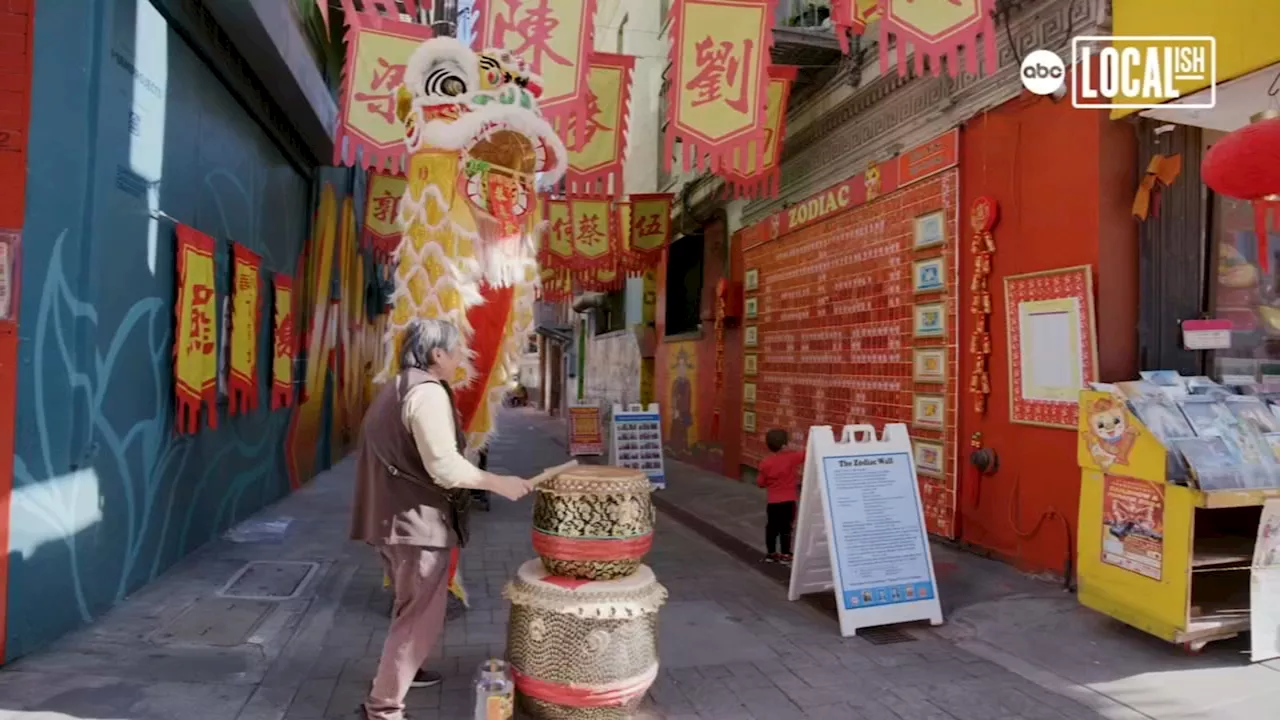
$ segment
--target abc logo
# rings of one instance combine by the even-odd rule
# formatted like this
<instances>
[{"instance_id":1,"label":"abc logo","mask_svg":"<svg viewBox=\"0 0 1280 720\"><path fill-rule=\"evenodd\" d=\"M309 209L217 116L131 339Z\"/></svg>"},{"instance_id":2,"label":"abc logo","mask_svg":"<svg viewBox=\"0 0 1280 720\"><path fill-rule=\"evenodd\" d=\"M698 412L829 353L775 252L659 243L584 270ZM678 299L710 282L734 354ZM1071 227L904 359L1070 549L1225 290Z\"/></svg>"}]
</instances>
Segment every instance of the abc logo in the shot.
<instances>
[{"instance_id":1,"label":"abc logo","mask_svg":"<svg viewBox=\"0 0 1280 720\"><path fill-rule=\"evenodd\" d=\"M1021 63L1020 72L1022 83L1027 90L1037 95L1051 95L1064 86L1066 73L1064 62L1057 54L1051 51L1042 49L1033 51L1026 56Z\"/></svg>"}]
</instances>

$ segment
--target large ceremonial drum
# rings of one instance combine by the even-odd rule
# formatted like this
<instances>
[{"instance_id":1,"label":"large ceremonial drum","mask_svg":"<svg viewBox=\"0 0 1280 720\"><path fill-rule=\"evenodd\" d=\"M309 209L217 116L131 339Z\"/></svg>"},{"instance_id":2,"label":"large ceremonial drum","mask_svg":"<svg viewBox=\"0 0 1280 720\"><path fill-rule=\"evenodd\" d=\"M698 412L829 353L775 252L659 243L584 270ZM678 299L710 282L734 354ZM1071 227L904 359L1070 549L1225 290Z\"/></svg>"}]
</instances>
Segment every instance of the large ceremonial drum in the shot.
<instances>
[{"instance_id":1,"label":"large ceremonial drum","mask_svg":"<svg viewBox=\"0 0 1280 720\"><path fill-rule=\"evenodd\" d=\"M533 518L533 546L551 574L589 580L608 580L627 576L638 568L653 543L654 509L650 495L651 485L644 472L608 466L577 466L537 486Z\"/></svg>"},{"instance_id":2,"label":"large ceremonial drum","mask_svg":"<svg viewBox=\"0 0 1280 720\"><path fill-rule=\"evenodd\" d=\"M521 707L534 720L626 720L637 710L658 672L657 615L668 594L648 567L642 565L629 577L605 581L583 581L551 575L538 559L524 563L503 593L512 602L508 630L507 651Z\"/></svg>"}]
</instances>

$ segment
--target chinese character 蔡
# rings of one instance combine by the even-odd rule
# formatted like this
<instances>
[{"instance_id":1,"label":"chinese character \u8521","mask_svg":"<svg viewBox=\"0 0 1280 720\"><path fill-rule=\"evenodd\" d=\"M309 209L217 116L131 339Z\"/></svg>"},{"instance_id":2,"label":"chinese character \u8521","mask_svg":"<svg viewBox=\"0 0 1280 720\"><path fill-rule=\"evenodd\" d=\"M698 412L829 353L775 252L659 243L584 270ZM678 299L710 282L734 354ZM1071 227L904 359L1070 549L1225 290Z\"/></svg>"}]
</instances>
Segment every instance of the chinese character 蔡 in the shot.
<instances>
[{"instance_id":1,"label":"chinese character \u8521","mask_svg":"<svg viewBox=\"0 0 1280 720\"><path fill-rule=\"evenodd\" d=\"M607 236L601 229L599 215L584 215L579 220L575 229L575 236L580 246L597 252L601 247L607 243Z\"/></svg>"},{"instance_id":2,"label":"chinese character \u8521","mask_svg":"<svg viewBox=\"0 0 1280 720\"><path fill-rule=\"evenodd\" d=\"M394 195L389 191L384 190L382 194L373 198L373 213L375 218L381 222L390 223L396 221L398 214L398 209L401 197Z\"/></svg>"},{"instance_id":3,"label":"chinese character \u8521","mask_svg":"<svg viewBox=\"0 0 1280 720\"><path fill-rule=\"evenodd\" d=\"M374 92L356 92L353 97L357 101L367 103L366 110L382 117L390 124L396 121L396 91L403 85L406 66L401 64L393 64L384 58L378 58L377 62L380 69L373 72L370 89Z\"/></svg>"},{"instance_id":4,"label":"chinese character \u8521","mask_svg":"<svg viewBox=\"0 0 1280 720\"><path fill-rule=\"evenodd\" d=\"M722 99L731 109L743 113L748 112L747 85L750 79L754 42L748 39L742 41L741 58L737 53L733 41L722 41L718 43L708 36L694 45L697 71L693 78L686 83L685 89L696 93L697 97L692 102L692 107L698 107ZM732 99L721 96L725 89L736 90L736 98Z\"/></svg>"},{"instance_id":5,"label":"chinese character \u8521","mask_svg":"<svg viewBox=\"0 0 1280 720\"><path fill-rule=\"evenodd\" d=\"M495 8L493 23L493 47L510 48L511 54L527 59L535 73L543 73L543 56L562 66L571 66L571 61L554 51L550 43L552 36L560 25L560 21L549 6L549 0L538 0L534 6L523 11L525 16L516 21L516 15L521 9L522 0L504 0L507 7L505 14ZM514 33L520 36L520 44L513 47L504 41L508 33Z\"/></svg>"},{"instance_id":6,"label":"chinese character \u8521","mask_svg":"<svg viewBox=\"0 0 1280 720\"><path fill-rule=\"evenodd\" d=\"M192 286L192 300L189 318L190 323L187 350L189 354L204 355L213 354L215 345L214 340L214 324L212 312L214 293L213 287L197 284Z\"/></svg>"}]
</instances>

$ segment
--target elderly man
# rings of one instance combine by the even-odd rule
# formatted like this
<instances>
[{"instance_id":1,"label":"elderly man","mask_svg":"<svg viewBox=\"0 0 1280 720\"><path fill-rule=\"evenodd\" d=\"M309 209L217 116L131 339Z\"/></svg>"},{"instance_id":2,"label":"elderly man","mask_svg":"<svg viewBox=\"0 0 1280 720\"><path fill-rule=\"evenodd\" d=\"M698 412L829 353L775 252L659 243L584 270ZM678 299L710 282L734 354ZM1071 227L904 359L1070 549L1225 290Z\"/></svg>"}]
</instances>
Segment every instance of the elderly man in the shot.
<instances>
[{"instance_id":1,"label":"elderly man","mask_svg":"<svg viewBox=\"0 0 1280 720\"><path fill-rule=\"evenodd\" d=\"M471 489L487 490L514 501L531 491L529 481L516 477L495 475L474 466L464 457L465 438L447 381L454 377L466 351L459 328L444 321L422 320L408 326L401 345L400 373L383 387L371 405L362 424L356 452L357 471L351 537L377 547L393 587L394 605L390 629L364 711L367 720L403 720L407 690L440 683L440 676L422 669L441 633L445 620L450 547L466 543L465 506Z\"/></svg>"}]
</instances>

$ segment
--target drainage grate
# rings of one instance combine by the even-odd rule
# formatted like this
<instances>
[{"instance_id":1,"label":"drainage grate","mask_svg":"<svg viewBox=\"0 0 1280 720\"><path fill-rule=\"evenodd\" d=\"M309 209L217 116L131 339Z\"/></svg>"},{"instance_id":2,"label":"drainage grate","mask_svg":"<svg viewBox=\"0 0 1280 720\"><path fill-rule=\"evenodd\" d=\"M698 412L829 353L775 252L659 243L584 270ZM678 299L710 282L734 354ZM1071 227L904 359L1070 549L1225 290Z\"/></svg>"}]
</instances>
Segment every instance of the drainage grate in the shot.
<instances>
[{"instance_id":1,"label":"drainage grate","mask_svg":"<svg viewBox=\"0 0 1280 720\"><path fill-rule=\"evenodd\" d=\"M308 582L317 572L319 564L312 562L286 561L254 561L248 563L237 572L217 594L222 597L226 597L250 600L288 600L298 597Z\"/></svg>"},{"instance_id":2,"label":"drainage grate","mask_svg":"<svg viewBox=\"0 0 1280 720\"><path fill-rule=\"evenodd\" d=\"M904 630L893 626L882 626L862 629L857 632L857 637L861 638L874 645L886 645L913 642L917 639Z\"/></svg>"}]
</instances>

